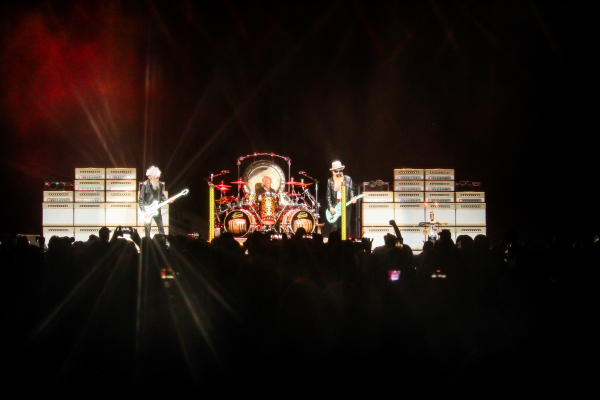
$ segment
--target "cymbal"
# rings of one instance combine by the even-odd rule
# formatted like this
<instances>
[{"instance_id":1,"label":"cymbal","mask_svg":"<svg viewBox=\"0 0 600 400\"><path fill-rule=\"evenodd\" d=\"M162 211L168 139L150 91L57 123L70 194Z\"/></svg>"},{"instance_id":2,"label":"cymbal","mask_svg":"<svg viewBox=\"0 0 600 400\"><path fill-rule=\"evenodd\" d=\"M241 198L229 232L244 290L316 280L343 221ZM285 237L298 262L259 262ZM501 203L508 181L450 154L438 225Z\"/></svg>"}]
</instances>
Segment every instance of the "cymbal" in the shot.
<instances>
[{"instance_id":1,"label":"cymbal","mask_svg":"<svg viewBox=\"0 0 600 400\"><path fill-rule=\"evenodd\" d=\"M215 200L215 202L221 204L225 204L230 202L236 200L236 197L234 196L225 196L220 199Z\"/></svg>"},{"instance_id":2,"label":"cymbal","mask_svg":"<svg viewBox=\"0 0 600 400\"><path fill-rule=\"evenodd\" d=\"M228 188L226 187L222 187L217 189L224 193L225 192L231 189Z\"/></svg>"},{"instance_id":3,"label":"cymbal","mask_svg":"<svg viewBox=\"0 0 600 400\"><path fill-rule=\"evenodd\" d=\"M302 194L300 193L290 193L286 195L289 195L287 196L295 197L302 196Z\"/></svg>"},{"instance_id":4,"label":"cymbal","mask_svg":"<svg viewBox=\"0 0 600 400\"><path fill-rule=\"evenodd\" d=\"M223 183L215 185L214 184L215 187L220 189L225 188L229 188L232 186L226 185Z\"/></svg>"},{"instance_id":5,"label":"cymbal","mask_svg":"<svg viewBox=\"0 0 600 400\"><path fill-rule=\"evenodd\" d=\"M244 181L240 178L236 181L230 183L234 184L238 184L238 185L242 184L246 184L249 183Z\"/></svg>"},{"instance_id":6,"label":"cymbal","mask_svg":"<svg viewBox=\"0 0 600 400\"><path fill-rule=\"evenodd\" d=\"M300 186L304 187L313 184L311 183L304 183L296 181L295 181L292 179L291 181L283 183L289 185Z\"/></svg>"}]
</instances>

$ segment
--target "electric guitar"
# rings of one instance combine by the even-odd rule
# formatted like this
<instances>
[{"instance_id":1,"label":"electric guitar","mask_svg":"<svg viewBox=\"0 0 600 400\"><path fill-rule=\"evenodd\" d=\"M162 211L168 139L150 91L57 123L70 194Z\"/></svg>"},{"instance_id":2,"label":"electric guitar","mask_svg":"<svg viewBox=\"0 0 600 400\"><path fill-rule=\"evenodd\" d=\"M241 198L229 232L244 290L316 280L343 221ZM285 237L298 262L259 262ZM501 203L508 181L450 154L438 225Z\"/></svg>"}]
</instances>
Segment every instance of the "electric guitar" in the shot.
<instances>
[{"instance_id":1,"label":"electric guitar","mask_svg":"<svg viewBox=\"0 0 600 400\"><path fill-rule=\"evenodd\" d=\"M326 212L326 216L327 220L329 223L333 223L337 221L341 216L341 207L342 203L341 202L336 204L335 209L335 214L332 215L329 209L327 207ZM357 200L365 196L365 194L361 194L361 195L356 196L349 200L346 204L346 206L350 205L353 200Z\"/></svg>"},{"instance_id":2,"label":"electric guitar","mask_svg":"<svg viewBox=\"0 0 600 400\"><path fill-rule=\"evenodd\" d=\"M139 214L140 220L142 220L145 224L149 224L151 221L153 216L158 215L159 211L158 211L161 207L174 200L189 193L189 189L184 189L183 191L176 195L165 201L160 203L156 199L152 204L143 207L143 211L142 209L139 210Z\"/></svg>"}]
</instances>

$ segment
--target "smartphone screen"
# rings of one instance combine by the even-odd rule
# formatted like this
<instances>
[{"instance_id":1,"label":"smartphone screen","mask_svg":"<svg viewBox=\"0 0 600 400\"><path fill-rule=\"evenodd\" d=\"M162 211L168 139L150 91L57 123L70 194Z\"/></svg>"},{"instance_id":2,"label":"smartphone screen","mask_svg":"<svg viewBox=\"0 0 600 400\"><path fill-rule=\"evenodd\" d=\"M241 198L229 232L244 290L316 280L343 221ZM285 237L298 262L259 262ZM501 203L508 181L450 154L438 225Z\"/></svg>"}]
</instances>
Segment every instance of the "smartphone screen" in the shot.
<instances>
[{"instance_id":1,"label":"smartphone screen","mask_svg":"<svg viewBox=\"0 0 600 400\"><path fill-rule=\"evenodd\" d=\"M389 281L398 281L400 278L401 271L399 270L389 270L388 273Z\"/></svg>"}]
</instances>

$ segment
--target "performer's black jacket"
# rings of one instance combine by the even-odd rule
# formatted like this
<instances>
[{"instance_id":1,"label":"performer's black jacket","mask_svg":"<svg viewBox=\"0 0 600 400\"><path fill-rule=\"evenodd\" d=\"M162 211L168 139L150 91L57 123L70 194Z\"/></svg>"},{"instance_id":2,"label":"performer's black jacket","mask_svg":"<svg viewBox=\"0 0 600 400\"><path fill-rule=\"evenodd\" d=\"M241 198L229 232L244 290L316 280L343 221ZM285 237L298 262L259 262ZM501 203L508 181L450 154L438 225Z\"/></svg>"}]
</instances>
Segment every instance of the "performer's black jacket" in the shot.
<instances>
[{"instance_id":1,"label":"performer's black jacket","mask_svg":"<svg viewBox=\"0 0 600 400\"><path fill-rule=\"evenodd\" d=\"M167 199L164 193L164 182L159 182L158 194L158 198L155 198L154 195L155 192L152 190L152 186L149 180L146 180L141 186L139 197L139 208L143 210L145 206L150 205L156 200L159 202L163 202L167 200Z\"/></svg>"},{"instance_id":2,"label":"performer's black jacket","mask_svg":"<svg viewBox=\"0 0 600 400\"><path fill-rule=\"evenodd\" d=\"M337 203L337 194L334 188L333 178L329 178L327 184L327 203L328 207L335 207ZM346 183L346 202L350 201L351 198L355 196L352 178L348 175L344 175L344 180Z\"/></svg>"}]
</instances>

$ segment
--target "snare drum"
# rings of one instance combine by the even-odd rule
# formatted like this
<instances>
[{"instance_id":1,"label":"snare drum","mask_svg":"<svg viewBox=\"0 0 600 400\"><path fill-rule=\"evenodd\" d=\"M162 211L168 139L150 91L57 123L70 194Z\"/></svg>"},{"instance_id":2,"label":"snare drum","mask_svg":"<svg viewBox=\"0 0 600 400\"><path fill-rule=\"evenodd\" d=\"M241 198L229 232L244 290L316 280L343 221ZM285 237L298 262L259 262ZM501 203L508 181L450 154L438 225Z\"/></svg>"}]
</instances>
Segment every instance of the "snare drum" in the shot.
<instances>
[{"instance_id":1,"label":"snare drum","mask_svg":"<svg viewBox=\"0 0 600 400\"><path fill-rule=\"evenodd\" d=\"M261 203L260 207L261 221L261 225L274 225L276 221L277 205L277 200L274 194L270 192L267 192L261 195L259 199Z\"/></svg>"},{"instance_id":2,"label":"snare drum","mask_svg":"<svg viewBox=\"0 0 600 400\"><path fill-rule=\"evenodd\" d=\"M246 210L242 209L229 212L225 218L223 224L226 231L231 233L235 237L244 237L253 232L257 227L257 218L250 212Z\"/></svg>"},{"instance_id":3,"label":"snare drum","mask_svg":"<svg viewBox=\"0 0 600 400\"><path fill-rule=\"evenodd\" d=\"M311 234L314 230L316 225L315 219L313 215L310 211L306 210L291 210L284 213L278 222L278 227L282 232L295 234L297 230L301 227L305 229L307 233Z\"/></svg>"}]
</instances>

